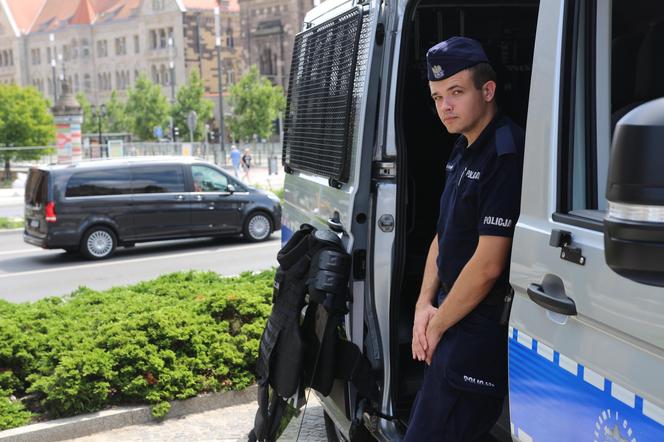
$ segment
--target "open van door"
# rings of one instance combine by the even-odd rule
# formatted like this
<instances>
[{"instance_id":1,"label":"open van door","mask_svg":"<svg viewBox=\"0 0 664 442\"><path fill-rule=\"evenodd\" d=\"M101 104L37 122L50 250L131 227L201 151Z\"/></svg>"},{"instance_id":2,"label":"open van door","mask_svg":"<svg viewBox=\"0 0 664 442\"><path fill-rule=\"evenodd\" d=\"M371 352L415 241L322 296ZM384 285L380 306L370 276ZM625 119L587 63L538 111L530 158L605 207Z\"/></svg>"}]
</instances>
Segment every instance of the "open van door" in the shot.
<instances>
[{"instance_id":1,"label":"open van door","mask_svg":"<svg viewBox=\"0 0 664 442\"><path fill-rule=\"evenodd\" d=\"M363 350L366 252L370 211L369 195L371 180L371 163L378 84L376 69L382 54L382 41L376 41L381 9L378 1L329 0L309 12L305 18L305 26L295 39L284 121L283 164L286 172L282 224L282 243L286 242L304 222L320 229L330 229L341 236L344 246L353 255L352 294L351 311L345 318L341 333ZM356 395L347 384L337 381L330 395L324 399L327 416L347 437Z\"/></svg>"},{"instance_id":2,"label":"open van door","mask_svg":"<svg viewBox=\"0 0 664 442\"><path fill-rule=\"evenodd\" d=\"M664 297L661 288L635 282L613 272L606 263L604 253L605 190L613 124L629 110L664 93L660 87L663 67L658 49L664 40L664 6L658 3L635 0L541 2L528 115L521 217L516 227L511 266L511 281L516 293L511 314L509 334L509 371L511 427L513 437L522 441L588 440L593 441L664 441L664 383L661 379L664 363Z\"/></svg>"}]
</instances>

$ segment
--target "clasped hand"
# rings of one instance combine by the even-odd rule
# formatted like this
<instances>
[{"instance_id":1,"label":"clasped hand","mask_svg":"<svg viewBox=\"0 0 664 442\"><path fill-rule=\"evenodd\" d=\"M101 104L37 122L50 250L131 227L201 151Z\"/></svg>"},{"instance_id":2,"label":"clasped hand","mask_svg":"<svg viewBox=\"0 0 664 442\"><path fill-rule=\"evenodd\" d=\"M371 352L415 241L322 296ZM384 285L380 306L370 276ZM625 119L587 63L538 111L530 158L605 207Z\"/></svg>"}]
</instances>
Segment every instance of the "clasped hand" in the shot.
<instances>
[{"instance_id":1,"label":"clasped hand","mask_svg":"<svg viewBox=\"0 0 664 442\"><path fill-rule=\"evenodd\" d=\"M436 320L437 308L430 304L416 306L414 320L412 344L412 353L413 359L424 361L430 366L431 360L442 334Z\"/></svg>"}]
</instances>

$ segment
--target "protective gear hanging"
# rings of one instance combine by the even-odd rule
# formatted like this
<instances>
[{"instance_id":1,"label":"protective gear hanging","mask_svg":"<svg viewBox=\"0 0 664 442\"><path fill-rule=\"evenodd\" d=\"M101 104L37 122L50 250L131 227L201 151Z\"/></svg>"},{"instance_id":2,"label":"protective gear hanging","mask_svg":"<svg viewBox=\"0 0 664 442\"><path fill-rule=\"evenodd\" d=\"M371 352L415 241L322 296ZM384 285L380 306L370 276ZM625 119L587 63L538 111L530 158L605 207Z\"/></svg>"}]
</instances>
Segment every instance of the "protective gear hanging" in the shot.
<instances>
[{"instance_id":1,"label":"protective gear hanging","mask_svg":"<svg viewBox=\"0 0 664 442\"><path fill-rule=\"evenodd\" d=\"M331 232L318 230L304 223L279 252L277 258L280 265L275 276L272 310L261 339L257 364L258 402L259 407L255 419L254 427L249 437L250 441L274 441L288 399L309 386L324 395L329 394L335 378L352 381L356 386L360 395L376 403L379 398L377 385L372 375L370 365L358 347L352 343L339 338L337 328L347 311L346 303L349 299L348 283L352 258L346 253L338 236ZM301 312L307 304L307 309L304 319L300 321Z\"/></svg>"}]
</instances>

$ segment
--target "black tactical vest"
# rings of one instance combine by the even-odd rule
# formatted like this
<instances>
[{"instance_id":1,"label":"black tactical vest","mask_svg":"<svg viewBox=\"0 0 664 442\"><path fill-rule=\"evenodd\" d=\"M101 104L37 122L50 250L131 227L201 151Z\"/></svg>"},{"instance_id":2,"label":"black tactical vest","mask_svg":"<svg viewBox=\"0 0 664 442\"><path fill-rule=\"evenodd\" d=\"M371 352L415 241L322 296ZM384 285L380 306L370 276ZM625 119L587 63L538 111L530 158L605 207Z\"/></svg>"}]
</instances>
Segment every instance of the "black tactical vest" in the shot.
<instances>
[{"instance_id":1,"label":"black tactical vest","mask_svg":"<svg viewBox=\"0 0 664 442\"><path fill-rule=\"evenodd\" d=\"M347 310L346 303L350 300L348 285L352 257L346 253L338 236L331 232L318 230L304 223L277 255L279 265L275 277L272 310L261 339L257 366L258 400L259 408L249 440L274 441L288 399L310 386L325 396L330 392L335 378L353 381L362 396L374 402L379 400L379 392L368 362L357 346L338 337L337 328ZM302 319L302 310L306 306L306 313Z\"/></svg>"}]
</instances>

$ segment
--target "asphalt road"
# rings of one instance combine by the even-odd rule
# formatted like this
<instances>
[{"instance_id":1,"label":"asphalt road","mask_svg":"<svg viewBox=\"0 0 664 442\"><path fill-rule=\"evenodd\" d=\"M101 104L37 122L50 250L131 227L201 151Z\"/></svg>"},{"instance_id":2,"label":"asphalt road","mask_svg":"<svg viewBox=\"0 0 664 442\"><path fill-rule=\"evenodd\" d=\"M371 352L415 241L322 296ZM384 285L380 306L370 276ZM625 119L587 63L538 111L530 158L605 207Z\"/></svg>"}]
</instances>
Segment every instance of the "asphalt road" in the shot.
<instances>
[{"instance_id":1,"label":"asphalt road","mask_svg":"<svg viewBox=\"0 0 664 442\"><path fill-rule=\"evenodd\" d=\"M61 250L45 250L23 243L22 231L0 232L0 298L12 302L33 301L44 297L66 295L81 285L100 290L121 285L126 285L155 278L161 274L184 270L211 270L223 275L233 275L245 271L263 270L277 265L276 255L280 245L280 237L277 232L267 241L253 244L247 243L240 238L211 239L207 238L139 244L130 249L119 248L111 258L103 261L90 261L78 255L67 255Z\"/></svg>"}]
</instances>

